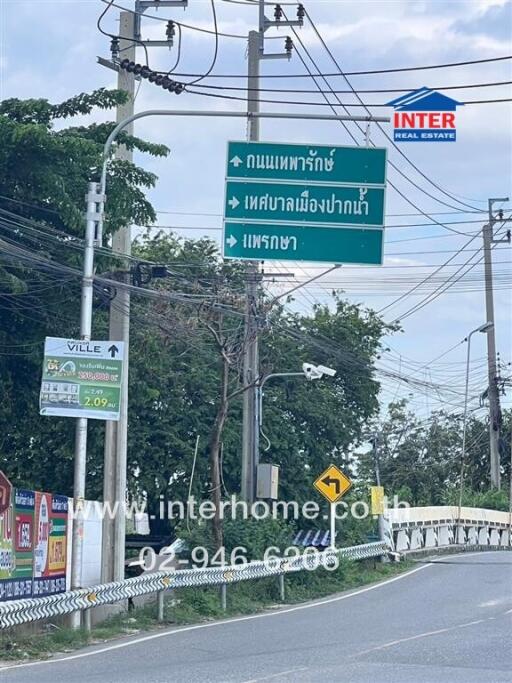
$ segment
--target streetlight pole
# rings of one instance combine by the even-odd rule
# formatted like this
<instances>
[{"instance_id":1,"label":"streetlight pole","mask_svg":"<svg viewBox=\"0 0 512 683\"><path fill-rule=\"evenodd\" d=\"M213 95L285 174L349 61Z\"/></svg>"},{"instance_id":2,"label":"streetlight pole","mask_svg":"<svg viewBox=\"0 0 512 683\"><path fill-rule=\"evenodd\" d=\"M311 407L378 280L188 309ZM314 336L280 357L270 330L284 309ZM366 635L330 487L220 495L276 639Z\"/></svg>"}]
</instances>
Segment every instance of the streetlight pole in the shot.
<instances>
[{"instance_id":1,"label":"streetlight pole","mask_svg":"<svg viewBox=\"0 0 512 683\"><path fill-rule=\"evenodd\" d=\"M71 569L71 589L81 588L84 526L83 508L85 496L86 477L88 418L76 418L73 499L73 515ZM97 238L96 229L103 206L102 194L97 192L97 183L91 181L88 186L85 242L82 284L80 318L80 339L86 341L91 340L94 267L94 245ZM72 628L77 629L81 627L81 611L75 611L70 614L70 624Z\"/></svg>"},{"instance_id":2,"label":"streetlight pole","mask_svg":"<svg viewBox=\"0 0 512 683\"><path fill-rule=\"evenodd\" d=\"M469 382L470 357L471 347L471 338L476 332L487 333L494 329L494 322L486 322L486 323L471 331L467 337L467 347L466 370L464 402L463 424L462 447L460 477L459 500L458 511L459 527L460 529L460 523L463 489L463 484L465 464L466 437L467 427L467 410L468 404Z\"/></svg>"}]
</instances>

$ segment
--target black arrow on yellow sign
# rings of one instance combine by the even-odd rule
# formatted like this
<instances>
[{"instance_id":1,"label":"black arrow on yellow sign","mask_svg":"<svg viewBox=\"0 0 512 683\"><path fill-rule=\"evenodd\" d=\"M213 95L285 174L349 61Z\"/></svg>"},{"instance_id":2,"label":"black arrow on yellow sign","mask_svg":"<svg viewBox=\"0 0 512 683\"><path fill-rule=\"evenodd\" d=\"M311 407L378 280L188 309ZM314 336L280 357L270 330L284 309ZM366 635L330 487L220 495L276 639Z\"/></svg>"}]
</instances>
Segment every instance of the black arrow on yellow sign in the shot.
<instances>
[{"instance_id":1,"label":"black arrow on yellow sign","mask_svg":"<svg viewBox=\"0 0 512 683\"><path fill-rule=\"evenodd\" d=\"M336 496L340 495L341 489L341 483L339 479L333 478L329 476L324 477L321 481L327 486L335 485Z\"/></svg>"},{"instance_id":2,"label":"black arrow on yellow sign","mask_svg":"<svg viewBox=\"0 0 512 683\"><path fill-rule=\"evenodd\" d=\"M352 484L351 480L335 465L331 464L325 471L321 473L314 483L314 487L331 503L335 503L351 488Z\"/></svg>"}]
</instances>

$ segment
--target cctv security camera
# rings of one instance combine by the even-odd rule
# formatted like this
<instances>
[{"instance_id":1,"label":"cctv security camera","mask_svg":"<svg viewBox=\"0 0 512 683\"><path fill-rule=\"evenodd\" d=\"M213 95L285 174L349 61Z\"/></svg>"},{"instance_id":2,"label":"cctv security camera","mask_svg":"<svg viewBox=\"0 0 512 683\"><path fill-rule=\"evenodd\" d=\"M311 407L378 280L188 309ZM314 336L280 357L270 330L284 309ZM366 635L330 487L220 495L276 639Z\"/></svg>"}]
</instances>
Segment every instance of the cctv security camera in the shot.
<instances>
[{"instance_id":1,"label":"cctv security camera","mask_svg":"<svg viewBox=\"0 0 512 683\"><path fill-rule=\"evenodd\" d=\"M312 374L315 368L312 364L307 363L303 363L302 366L303 371L307 378L309 378Z\"/></svg>"},{"instance_id":2,"label":"cctv security camera","mask_svg":"<svg viewBox=\"0 0 512 683\"><path fill-rule=\"evenodd\" d=\"M309 363L303 363L302 368L307 380L318 379L322 377L322 372L320 372L318 367Z\"/></svg>"}]
</instances>

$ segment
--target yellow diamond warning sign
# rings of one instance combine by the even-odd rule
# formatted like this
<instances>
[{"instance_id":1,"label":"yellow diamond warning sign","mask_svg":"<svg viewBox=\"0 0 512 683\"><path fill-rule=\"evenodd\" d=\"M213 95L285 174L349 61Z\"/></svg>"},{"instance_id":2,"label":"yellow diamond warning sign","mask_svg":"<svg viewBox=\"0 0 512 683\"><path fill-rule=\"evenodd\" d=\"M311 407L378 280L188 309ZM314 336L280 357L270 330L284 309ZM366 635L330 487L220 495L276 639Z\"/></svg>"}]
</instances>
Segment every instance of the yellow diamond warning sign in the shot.
<instances>
[{"instance_id":1,"label":"yellow diamond warning sign","mask_svg":"<svg viewBox=\"0 0 512 683\"><path fill-rule=\"evenodd\" d=\"M330 502L333 503L337 502L351 487L352 483L348 476L343 473L338 467L332 464L315 480L314 484L315 488Z\"/></svg>"}]
</instances>

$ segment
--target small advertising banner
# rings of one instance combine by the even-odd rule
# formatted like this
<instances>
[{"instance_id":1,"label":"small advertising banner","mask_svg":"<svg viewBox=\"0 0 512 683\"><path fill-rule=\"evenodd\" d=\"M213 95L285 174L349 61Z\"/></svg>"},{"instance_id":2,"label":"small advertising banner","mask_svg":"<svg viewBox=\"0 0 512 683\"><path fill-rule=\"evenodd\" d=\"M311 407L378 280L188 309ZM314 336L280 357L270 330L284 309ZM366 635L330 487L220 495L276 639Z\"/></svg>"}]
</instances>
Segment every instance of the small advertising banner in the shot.
<instances>
[{"instance_id":1,"label":"small advertising banner","mask_svg":"<svg viewBox=\"0 0 512 683\"><path fill-rule=\"evenodd\" d=\"M4 474L0 471L0 601L9 599L8 595L12 592L11 583L15 566L15 561L13 537L13 489L11 483Z\"/></svg>"},{"instance_id":2,"label":"small advertising banner","mask_svg":"<svg viewBox=\"0 0 512 683\"><path fill-rule=\"evenodd\" d=\"M120 391L123 368L124 346L123 342L73 340L62 338L47 337L45 341L44 357L40 401L40 415L78 417L118 421L120 412Z\"/></svg>"},{"instance_id":3,"label":"small advertising banner","mask_svg":"<svg viewBox=\"0 0 512 683\"><path fill-rule=\"evenodd\" d=\"M33 546L34 530L35 492L26 490L14 489L14 538L15 566L13 576L13 586L14 598L30 597L32 593L33 567Z\"/></svg>"},{"instance_id":4,"label":"small advertising banner","mask_svg":"<svg viewBox=\"0 0 512 683\"><path fill-rule=\"evenodd\" d=\"M68 501L67 497L37 492L35 502L34 568L33 579L33 598L61 592L66 589L67 528L68 518Z\"/></svg>"},{"instance_id":5,"label":"small advertising banner","mask_svg":"<svg viewBox=\"0 0 512 683\"><path fill-rule=\"evenodd\" d=\"M55 594L66 590L67 540L69 507L68 497L13 488L1 471L0 474L0 500L7 500L5 491L7 487L9 504L0 506L0 602L4 601Z\"/></svg>"}]
</instances>

